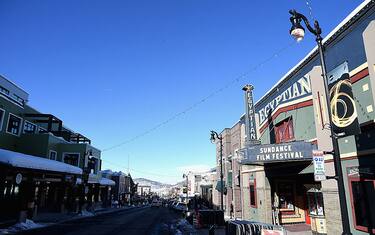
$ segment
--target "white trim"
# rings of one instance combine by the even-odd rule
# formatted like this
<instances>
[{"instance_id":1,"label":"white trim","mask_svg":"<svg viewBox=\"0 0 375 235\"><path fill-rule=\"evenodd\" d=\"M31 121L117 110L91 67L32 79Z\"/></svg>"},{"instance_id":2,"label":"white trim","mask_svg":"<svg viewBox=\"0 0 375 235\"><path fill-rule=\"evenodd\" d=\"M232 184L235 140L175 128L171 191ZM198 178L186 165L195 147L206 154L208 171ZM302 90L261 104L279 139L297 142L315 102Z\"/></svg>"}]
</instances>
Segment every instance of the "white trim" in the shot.
<instances>
[{"instance_id":1,"label":"white trim","mask_svg":"<svg viewBox=\"0 0 375 235\"><path fill-rule=\"evenodd\" d=\"M79 167L80 163L80 153L78 152L63 152L62 155L62 162L65 163L64 159L65 161L65 155L68 154L78 154L78 160L77 165L78 163L77 167Z\"/></svg>"},{"instance_id":2,"label":"white trim","mask_svg":"<svg viewBox=\"0 0 375 235\"><path fill-rule=\"evenodd\" d=\"M285 80L301 65L311 56L317 51L318 47L316 45L309 53L292 68L270 89L255 103L255 107L257 105L261 102L275 89ZM368 4L373 0L365 0L355 9L338 25L325 37L324 38L322 43L324 44L325 43L332 38L334 34L335 34L346 24L355 16Z\"/></svg>"},{"instance_id":3,"label":"white trim","mask_svg":"<svg viewBox=\"0 0 375 235\"><path fill-rule=\"evenodd\" d=\"M36 133L38 126L34 123L31 122L27 120L24 120L23 124L22 133L25 134L31 134L29 133L25 133L25 124L28 123L34 126L35 126L34 135Z\"/></svg>"},{"instance_id":4,"label":"white trim","mask_svg":"<svg viewBox=\"0 0 375 235\"><path fill-rule=\"evenodd\" d=\"M264 167L259 167L249 170L245 170L241 171L241 174L248 173L256 172L260 171L264 171Z\"/></svg>"},{"instance_id":5,"label":"white trim","mask_svg":"<svg viewBox=\"0 0 375 235\"><path fill-rule=\"evenodd\" d=\"M313 98L312 94L305 97L295 100L286 103L280 104L275 110L274 109L270 115L272 116L280 109L285 107L292 106L292 105L308 101L313 99ZM263 128L261 127L266 124L267 120L267 117L263 122L259 124L259 128ZM292 109L295 110L297 109Z\"/></svg>"},{"instance_id":6,"label":"white trim","mask_svg":"<svg viewBox=\"0 0 375 235\"><path fill-rule=\"evenodd\" d=\"M0 121L0 131L2 131L3 124L5 119L5 110L1 108L0 107L0 111L4 111L3 112L2 116L0 116L1 120Z\"/></svg>"},{"instance_id":7,"label":"white trim","mask_svg":"<svg viewBox=\"0 0 375 235\"><path fill-rule=\"evenodd\" d=\"M23 109L24 109L24 106L22 106L22 105L17 102L9 96L6 95L2 93L0 93L0 96L7 100L8 101L14 104ZM26 101L25 103L24 105L26 104Z\"/></svg>"},{"instance_id":8,"label":"white trim","mask_svg":"<svg viewBox=\"0 0 375 235\"><path fill-rule=\"evenodd\" d=\"M8 117L8 119L6 127L6 133L19 137L22 132L23 122L23 118L20 117L14 114L9 112ZM21 120L20 122L18 134L15 134L11 132L8 132L8 127L10 119L10 115L14 116L20 119Z\"/></svg>"},{"instance_id":9,"label":"white trim","mask_svg":"<svg viewBox=\"0 0 375 235\"><path fill-rule=\"evenodd\" d=\"M364 63L356 68L355 68L351 71L349 72L349 76L351 77L363 70L367 68L368 68L368 62L366 62Z\"/></svg>"},{"instance_id":10,"label":"white trim","mask_svg":"<svg viewBox=\"0 0 375 235\"><path fill-rule=\"evenodd\" d=\"M57 151L51 150L49 150L49 152L48 159L57 161ZM56 154L55 157L55 159L51 159L51 154L52 152Z\"/></svg>"}]
</instances>

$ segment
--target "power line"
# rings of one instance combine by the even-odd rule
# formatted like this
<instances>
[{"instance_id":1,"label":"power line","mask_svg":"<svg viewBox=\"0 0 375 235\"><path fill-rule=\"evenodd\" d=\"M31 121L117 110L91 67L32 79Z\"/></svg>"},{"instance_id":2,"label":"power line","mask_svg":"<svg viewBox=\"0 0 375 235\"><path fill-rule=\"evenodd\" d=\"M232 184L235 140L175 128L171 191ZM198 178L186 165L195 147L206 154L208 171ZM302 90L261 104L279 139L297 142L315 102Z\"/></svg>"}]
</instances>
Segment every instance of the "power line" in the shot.
<instances>
[{"instance_id":1,"label":"power line","mask_svg":"<svg viewBox=\"0 0 375 235\"><path fill-rule=\"evenodd\" d=\"M312 12L312 6L309 0L306 0L306 4L308 8L309 12L310 18L314 23L315 19Z\"/></svg>"},{"instance_id":2,"label":"power line","mask_svg":"<svg viewBox=\"0 0 375 235\"><path fill-rule=\"evenodd\" d=\"M253 72L280 55L283 52L289 48L297 42L292 41L292 42L273 53L272 55L254 66L247 71L238 76L234 79L230 81L220 88L212 92L206 96L179 112L174 114L164 121L159 123L139 134L135 136L124 141L109 147L102 150L102 152L110 151L111 150L122 146L132 142L158 129L181 116L184 115L203 103L237 83L244 79L248 75Z\"/></svg>"}]
</instances>

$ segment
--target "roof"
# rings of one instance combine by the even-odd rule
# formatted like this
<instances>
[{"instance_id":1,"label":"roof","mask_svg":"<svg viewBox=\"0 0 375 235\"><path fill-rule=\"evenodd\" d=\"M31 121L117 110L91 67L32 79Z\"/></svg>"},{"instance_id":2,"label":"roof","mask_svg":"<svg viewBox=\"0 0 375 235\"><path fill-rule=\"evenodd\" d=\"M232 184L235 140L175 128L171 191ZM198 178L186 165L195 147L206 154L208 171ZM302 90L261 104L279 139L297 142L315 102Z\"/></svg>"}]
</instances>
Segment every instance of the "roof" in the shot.
<instances>
[{"instance_id":1,"label":"roof","mask_svg":"<svg viewBox=\"0 0 375 235\"><path fill-rule=\"evenodd\" d=\"M323 45L328 43L332 39L336 38L337 33L339 33L342 29L346 28L348 23L351 23L352 19L358 17L360 12L365 8L368 4L373 3L373 0L365 0L355 9L338 25L322 40ZM307 55L292 68L270 89L266 92L266 94L261 97L255 104L256 105L261 102L270 95L271 92L277 88L280 84L288 79L295 71L299 70L302 65L310 59L318 51L318 47L316 45Z\"/></svg>"},{"instance_id":2,"label":"roof","mask_svg":"<svg viewBox=\"0 0 375 235\"><path fill-rule=\"evenodd\" d=\"M78 175L82 175L82 169L65 163L40 157L21 153L3 149L0 149L0 163L12 166L13 167L31 169L37 170L57 172L74 174Z\"/></svg>"}]
</instances>

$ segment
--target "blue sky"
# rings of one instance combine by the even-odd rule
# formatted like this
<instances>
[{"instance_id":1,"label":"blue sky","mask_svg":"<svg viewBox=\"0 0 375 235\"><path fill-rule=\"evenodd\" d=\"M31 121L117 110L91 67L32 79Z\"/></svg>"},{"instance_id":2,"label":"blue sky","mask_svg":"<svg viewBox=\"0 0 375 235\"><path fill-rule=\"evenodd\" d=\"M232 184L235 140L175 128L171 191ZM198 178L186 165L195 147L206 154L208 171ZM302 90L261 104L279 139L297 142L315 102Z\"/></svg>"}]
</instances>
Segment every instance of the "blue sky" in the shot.
<instances>
[{"instance_id":1,"label":"blue sky","mask_svg":"<svg viewBox=\"0 0 375 235\"><path fill-rule=\"evenodd\" d=\"M290 26L288 9L294 8L310 17L309 10L305 0L274 0L270 1L252 0L225 1L209 0L165 0L107 1L101 0L29 1L1 0L0 5L0 73L19 85L30 94L30 105L45 113L51 113L63 120L66 126L91 138L94 146L105 149L135 137L190 106L245 72L251 71L236 83L191 110L143 137L114 149L102 152L103 168L127 171L129 156L132 175L171 183L182 180L182 168L203 168L215 165L215 146L209 142L209 131L213 129L219 131L234 124L244 111L242 86L248 82L255 86L255 99L261 97L272 85L311 50L316 43L310 34L301 44L291 44L292 40L288 33ZM335 0L325 1L309 0L313 17L318 18L325 36L363 1L353 0L349 1ZM253 72L252 68L286 46L284 51Z\"/></svg>"}]
</instances>

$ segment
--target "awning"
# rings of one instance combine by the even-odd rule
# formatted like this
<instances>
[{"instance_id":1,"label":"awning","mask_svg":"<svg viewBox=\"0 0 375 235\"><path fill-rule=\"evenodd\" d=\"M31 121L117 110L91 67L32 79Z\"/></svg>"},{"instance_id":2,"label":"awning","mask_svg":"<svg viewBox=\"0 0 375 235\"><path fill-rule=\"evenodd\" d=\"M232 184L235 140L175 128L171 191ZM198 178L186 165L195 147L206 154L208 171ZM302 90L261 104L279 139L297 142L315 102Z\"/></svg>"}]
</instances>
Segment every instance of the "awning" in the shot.
<instances>
[{"instance_id":1,"label":"awning","mask_svg":"<svg viewBox=\"0 0 375 235\"><path fill-rule=\"evenodd\" d=\"M91 184L99 184L105 186L114 186L115 184L115 182L114 181L96 174L89 174L88 183Z\"/></svg>"},{"instance_id":2,"label":"awning","mask_svg":"<svg viewBox=\"0 0 375 235\"><path fill-rule=\"evenodd\" d=\"M115 181L111 180L107 178L102 178L99 180L99 184L105 186L113 186L115 185Z\"/></svg>"},{"instance_id":3,"label":"awning","mask_svg":"<svg viewBox=\"0 0 375 235\"><path fill-rule=\"evenodd\" d=\"M224 190L222 190L221 183L221 181L218 181L215 188L217 190L220 192L224 191L223 192L225 191L225 181L223 181L223 184Z\"/></svg>"},{"instance_id":4,"label":"awning","mask_svg":"<svg viewBox=\"0 0 375 235\"><path fill-rule=\"evenodd\" d=\"M313 174L314 172L314 166L311 162L311 164L299 172L298 174Z\"/></svg>"},{"instance_id":5,"label":"awning","mask_svg":"<svg viewBox=\"0 0 375 235\"><path fill-rule=\"evenodd\" d=\"M36 156L24 154L17 152L1 149L0 150L0 163L12 166L13 167L31 169L37 170L57 172L73 174L80 175L82 174L82 169L65 163Z\"/></svg>"},{"instance_id":6,"label":"awning","mask_svg":"<svg viewBox=\"0 0 375 235\"><path fill-rule=\"evenodd\" d=\"M99 184L99 176L96 174L94 174L90 173L88 179L88 183L91 184Z\"/></svg>"}]
</instances>

